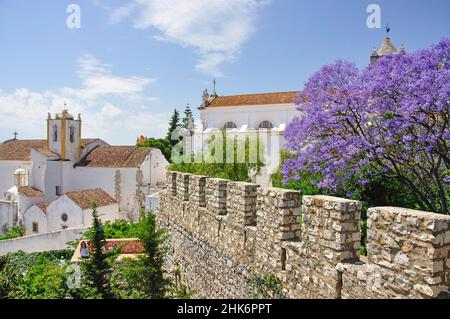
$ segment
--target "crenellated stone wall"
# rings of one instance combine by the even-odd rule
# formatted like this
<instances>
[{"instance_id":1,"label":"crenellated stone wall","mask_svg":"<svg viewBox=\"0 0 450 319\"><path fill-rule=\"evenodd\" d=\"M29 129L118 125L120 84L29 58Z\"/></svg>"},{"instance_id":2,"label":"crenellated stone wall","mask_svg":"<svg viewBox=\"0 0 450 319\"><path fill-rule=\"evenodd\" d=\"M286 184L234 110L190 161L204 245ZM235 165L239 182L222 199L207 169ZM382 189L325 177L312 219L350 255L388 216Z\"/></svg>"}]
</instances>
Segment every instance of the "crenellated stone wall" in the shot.
<instances>
[{"instance_id":1,"label":"crenellated stone wall","mask_svg":"<svg viewBox=\"0 0 450 319\"><path fill-rule=\"evenodd\" d=\"M361 203L357 201L325 196L304 196L301 203L299 192L275 188L263 188L258 185L168 171L166 188L162 193L157 213L160 226L169 228L171 249L168 258L168 266L172 268L178 266L181 270L181 280L197 291L197 297L220 298L248 298L250 291L247 281L251 269L263 274L275 274L282 282L284 295L289 298L436 298L449 297L450 265L450 216L391 207L370 208L368 212L368 258L359 257Z\"/></svg>"}]
</instances>

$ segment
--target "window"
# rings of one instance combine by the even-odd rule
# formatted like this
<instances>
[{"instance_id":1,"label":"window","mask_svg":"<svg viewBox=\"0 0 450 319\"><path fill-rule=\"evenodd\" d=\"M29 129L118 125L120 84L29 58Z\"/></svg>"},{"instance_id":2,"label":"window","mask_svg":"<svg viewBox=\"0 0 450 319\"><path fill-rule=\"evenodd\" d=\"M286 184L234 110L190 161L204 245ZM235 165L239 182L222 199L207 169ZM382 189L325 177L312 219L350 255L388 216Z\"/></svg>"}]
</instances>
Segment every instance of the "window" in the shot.
<instances>
[{"instance_id":1,"label":"window","mask_svg":"<svg viewBox=\"0 0 450 319\"><path fill-rule=\"evenodd\" d=\"M32 225L32 232L34 233L38 233L39 231L39 224L37 222L33 222Z\"/></svg>"},{"instance_id":2,"label":"window","mask_svg":"<svg viewBox=\"0 0 450 319\"><path fill-rule=\"evenodd\" d=\"M231 122L227 122L224 126L224 129L233 129L237 128L237 125L233 122L229 121Z\"/></svg>"},{"instance_id":3,"label":"window","mask_svg":"<svg viewBox=\"0 0 450 319\"><path fill-rule=\"evenodd\" d=\"M75 139L75 128L72 124L69 129L70 141L72 143L74 143Z\"/></svg>"},{"instance_id":4,"label":"window","mask_svg":"<svg viewBox=\"0 0 450 319\"><path fill-rule=\"evenodd\" d=\"M61 187L60 186L56 186L56 196L61 196Z\"/></svg>"},{"instance_id":5,"label":"window","mask_svg":"<svg viewBox=\"0 0 450 319\"><path fill-rule=\"evenodd\" d=\"M269 121L264 121L260 123L258 127L260 129L271 129L273 128L273 124Z\"/></svg>"},{"instance_id":6,"label":"window","mask_svg":"<svg viewBox=\"0 0 450 319\"><path fill-rule=\"evenodd\" d=\"M62 221L66 222L68 219L68 215L66 213L62 213L61 217Z\"/></svg>"},{"instance_id":7,"label":"window","mask_svg":"<svg viewBox=\"0 0 450 319\"><path fill-rule=\"evenodd\" d=\"M53 141L56 142L58 138L58 134L57 132L58 128L57 125L54 125L53 128Z\"/></svg>"}]
</instances>

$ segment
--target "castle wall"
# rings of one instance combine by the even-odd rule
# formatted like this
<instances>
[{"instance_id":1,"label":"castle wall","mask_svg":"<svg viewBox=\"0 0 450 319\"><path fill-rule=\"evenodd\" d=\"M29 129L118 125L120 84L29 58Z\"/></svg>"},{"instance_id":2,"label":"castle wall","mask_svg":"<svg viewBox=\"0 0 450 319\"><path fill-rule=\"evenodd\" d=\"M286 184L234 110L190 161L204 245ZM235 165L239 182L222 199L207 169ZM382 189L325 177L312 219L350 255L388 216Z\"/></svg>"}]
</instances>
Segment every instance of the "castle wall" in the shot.
<instances>
[{"instance_id":1,"label":"castle wall","mask_svg":"<svg viewBox=\"0 0 450 319\"><path fill-rule=\"evenodd\" d=\"M432 298L449 296L450 252L450 216L389 207L371 208L368 213L368 259L359 257L361 202L328 196L304 196L301 203L299 192L274 188L262 188L255 184L236 182L168 171L166 188L162 193L157 215L160 226L168 228L171 235L168 262L169 271L180 267L182 280L192 289L199 291L198 297L203 296L210 298L247 298L251 292L247 282L251 270L267 275L274 274L282 281L284 296L291 298Z\"/></svg>"}]
</instances>

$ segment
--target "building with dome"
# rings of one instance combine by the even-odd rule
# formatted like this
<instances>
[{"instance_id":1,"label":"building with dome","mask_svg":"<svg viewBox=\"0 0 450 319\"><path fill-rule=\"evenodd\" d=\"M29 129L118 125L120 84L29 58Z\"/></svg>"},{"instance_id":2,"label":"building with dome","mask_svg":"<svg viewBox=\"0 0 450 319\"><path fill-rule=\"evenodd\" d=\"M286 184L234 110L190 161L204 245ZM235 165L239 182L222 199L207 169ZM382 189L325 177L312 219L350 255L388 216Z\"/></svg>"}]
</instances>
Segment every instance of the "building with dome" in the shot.
<instances>
[{"instance_id":1,"label":"building with dome","mask_svg":"<svg viewBox=\"0 0 450 319\"><path fill-rule=\"evenodd\" d=\"M112 146L98 138L82 139L82 121L80 115L76 118L64 110L53 117L48 113L46 129L47 140L21 140L16 138L0 143L0 234L5 232L13 225L25 225L27 234L34 234L81 226L90 225L90 206L93 200L97 203L100 217L104 220L110 220L122 218L137 219L141 210L145 205L146 196L150 194L158 184L164 181L166 167L168 163L159 149L133 146Z\"/></svg>"}]
</instances>

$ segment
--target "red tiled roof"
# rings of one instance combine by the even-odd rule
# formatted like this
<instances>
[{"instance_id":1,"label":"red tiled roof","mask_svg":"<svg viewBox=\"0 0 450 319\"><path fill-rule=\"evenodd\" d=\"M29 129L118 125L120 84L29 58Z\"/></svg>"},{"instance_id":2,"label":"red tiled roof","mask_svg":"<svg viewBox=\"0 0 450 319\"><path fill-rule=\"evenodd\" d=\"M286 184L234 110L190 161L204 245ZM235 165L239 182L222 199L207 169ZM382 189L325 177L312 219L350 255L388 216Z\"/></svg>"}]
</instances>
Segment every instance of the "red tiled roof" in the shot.
<instances>
[{"instance_id":1,"label":"red tiled roof","mask_svg":"<svg viewBox=\"0 0 450 319\"><path fill-rule=\"evenodd\" d=\"M80 161L77 165L81 166L94 167L116 168L131 167L137 167L143 163L147 155L152 152L154 148L148 147L124 146L101 146L103 147L98 147L91 151L85 158Z\"/></svg>"},{"instance_id":2,"label":"red tiled roof","mask_svg":"<svg viewBox=\"0 0 450 319\"><path fill-rule=\"evenodd\" d=\"M250 94L227 96L219 96L215 98L209 103L208 107L216 107L235 106L258 105L283 104L288 104L292 103L297 97L297 92L293 91L291 92L278 92L272 93Z\"/></svg>"},{"instance_id":3,"label":"red tiled roof","mask_svg":"<svg viewBox=\"0 0 450 319\"><path fill-rule=\"evenodd\" d=\"M44 196L44 193L42 192L41 191L29 186L22 186L24 187L19 187L18 190L19 193L24 195L28 197L39 197Z\"/></svg>"},{"instance_id":4,"label":"red tiled roof","mask_svg":"<svg viewBox=\"0 0 450 319\"><path fill-rule=\"evenodd\" d=\"M95 189L89 189L80 191L72 192L68 192L64 194L68 197L74 202L82 209L87 209L91 207L93 201L95 201L98 207L105 206L116 203L118 202L115 199L99 187Z\"/></svg>"},{"instance_id":5,"label":"red tiled roof","mask_svg":"<svg viewBox=\"0 0 450 319\"><path fill-rule=\"evenodd\" d=\"M37 205L35 205L39 208L45 213L47 212L47 208L49 204L50 203L42 203Z\"/></svg>"},{"instance_id":6,"label":"red tiled roof","mask_svg":"<svg viewBox=\"0 0 450 319\"><path fill-rule=\"evenodd\" d=\"M59 156L53 152L49 151L47 140L26 140L12 139L4 142L0 144L0 160L6 160L27 161L31 160L31 149L33 148L37 150L46 156L52 158L58 158ZM97 139L82 139L82 145L85 146L95 141Z\"/></svg>"}]
</instances>

